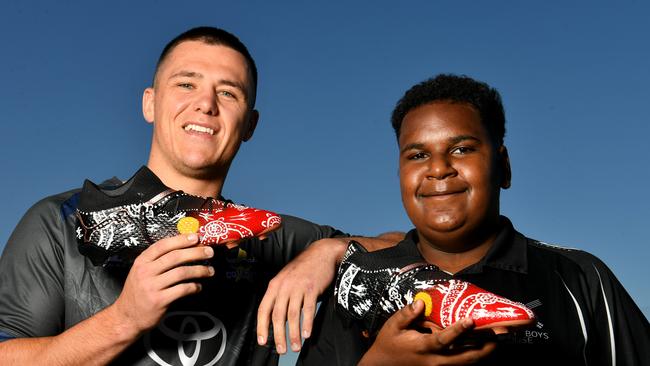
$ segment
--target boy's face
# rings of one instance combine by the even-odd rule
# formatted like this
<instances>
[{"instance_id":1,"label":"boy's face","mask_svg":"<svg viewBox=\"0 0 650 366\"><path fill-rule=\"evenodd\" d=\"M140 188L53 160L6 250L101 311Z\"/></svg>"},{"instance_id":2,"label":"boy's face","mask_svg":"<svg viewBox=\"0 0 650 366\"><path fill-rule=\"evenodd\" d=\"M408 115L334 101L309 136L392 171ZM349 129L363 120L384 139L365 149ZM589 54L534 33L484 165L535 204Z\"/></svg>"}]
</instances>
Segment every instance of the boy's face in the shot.
<instances>
[{"instance_id":1,"label":"boy's face","mask_svg":"<svg viewBox=\"0 0 650 366\"><path fill-rule=\"evenodd\" d=\"M399 145L400 150L399 171L402 200L408 215L420 234L420 238L441 249L458 250L471 243L459 242L474 239L490 225L497 225L499 216L499 201L500 187L509 187L509 163L505 146L495 146L488 131L481 121L480 115L471 105L458 103L436 102L421 106L411 111L405 116L400 130Z\"/></svg>"}]
</instances>

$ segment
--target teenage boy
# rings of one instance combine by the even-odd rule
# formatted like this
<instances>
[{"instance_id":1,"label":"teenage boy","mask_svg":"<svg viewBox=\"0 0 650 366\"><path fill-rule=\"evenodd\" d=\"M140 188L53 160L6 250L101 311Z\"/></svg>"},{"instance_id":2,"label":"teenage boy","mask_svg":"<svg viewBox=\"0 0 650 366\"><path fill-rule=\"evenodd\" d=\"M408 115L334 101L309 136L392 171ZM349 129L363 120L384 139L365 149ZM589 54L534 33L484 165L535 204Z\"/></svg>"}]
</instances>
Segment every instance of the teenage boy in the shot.
<instances>
[{"instance_id":1,"label":"teenage boy","mask_svg":"<svg viewBox=\"0 0 650 366\"><path fill-rule=\"evenodd\" d=\"M536 322L529 328L511 330L507 335L468 347L458 347L459 336L471 332L472 320L464 319L447 329L427 334L413 328L425 307L420 300L404 307L385 322L373 342L363 336L359 322L346 314L334 296L325 301L318 313L312 337L305 344L298 363L305 365L329 365L460 364L473 363L501 365L643 365L650 361L650 327L647 320L607 266L596 257L584 251L553 246L528 238L515 230L509 219L499 214L500 190L510 187L511 171L507 149L504 145L505 116L498 92L485 84L464 76L440 75L411 87L398 103L391 117L399 148L399 171L402 200L407 213L415 227L398 246L368 253L383 258L386 268L397 258L413 257L415 262L427 262L440 268L439 277L467 281L506 298L530 305L536 316Z\"/></svg>"},{"instance_id":2,"label":"teenage boy","mask_svg":"<svg viewBox=\"0 0 650 366\"><path fill-rule=\"evenodd\" d=\"M288 261L314 240L342 234L331 227L316 225L294 217L283 216L283 228L270 234L264 243L256 238L243 242L239 248L199 246L196 234L177 236L160 240L147 248L126 268L96 267L78 251L75 211L79 206L79 189L43 199L28 211L10 238L0 260L0 363L23 365L100 365L110 363L124 365L277 365L279 356L271 347L257 344L255 334L257 308L270 278ZM128 190L135 195L157 194L169 188L197 196L219 198L231 163L241 144L252 137L259 115L254 108L257 80L255 63L246 48L234 35L217 28L198 27L179 35L164 48L157 65L152 86L143 92L143 112L145 119L154 126L149 161L130 181ZM318 280L327 271L333 274L335 258L345 250L345 241L339 245L313 244L308 250L313 256L299 257L310 271L296 274L302 283ZM124 182L114 179L102 184L107 201Z\"/></svg>"}]
</instances>

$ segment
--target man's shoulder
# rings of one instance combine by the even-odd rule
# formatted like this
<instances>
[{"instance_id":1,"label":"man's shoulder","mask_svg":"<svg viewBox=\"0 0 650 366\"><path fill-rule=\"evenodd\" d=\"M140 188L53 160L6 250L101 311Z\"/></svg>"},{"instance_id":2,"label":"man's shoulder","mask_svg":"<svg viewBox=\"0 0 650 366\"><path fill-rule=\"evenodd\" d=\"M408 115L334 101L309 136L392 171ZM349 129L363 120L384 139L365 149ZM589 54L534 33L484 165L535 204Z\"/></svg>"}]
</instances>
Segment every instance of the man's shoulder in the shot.
<instances>
[{"instance_id":1,"label":"man's shoulder","mask_svg":"<svg viewBox=\"0 0 650 366\"><path fill-rule=\"evenodd\" d=\"M63 218L73 215L78 205L79 196L82 189L81 186L66 191L50 195L43 198L38 201L32 206L28 212L36 213L53 212L59 211ZM122 183L118 178L114 177L103 181L100 185L100 187L111 187L116 186Z\"/></svg>"}]
</instances>

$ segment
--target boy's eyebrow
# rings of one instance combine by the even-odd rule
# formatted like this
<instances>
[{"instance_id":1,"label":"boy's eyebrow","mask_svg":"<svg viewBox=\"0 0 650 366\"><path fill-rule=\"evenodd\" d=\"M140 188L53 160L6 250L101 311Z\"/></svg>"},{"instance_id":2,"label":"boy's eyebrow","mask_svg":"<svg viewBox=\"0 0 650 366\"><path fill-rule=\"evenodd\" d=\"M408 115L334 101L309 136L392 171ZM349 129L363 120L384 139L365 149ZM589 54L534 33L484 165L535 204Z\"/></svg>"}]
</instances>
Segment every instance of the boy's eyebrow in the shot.
<instances>
[{"instance_id":1,"label":"boy's eyebrow","mask_svg":"<svg viewBox=\"0 0 650 366\"><path fill-rule=\"evenodd\" d=\"M425 145L422 143L410 143L403 147L400 151L400 153L404 153L405 151L412 150L416 150L423 149Z\"/></svg>"},{"instance_id":2,"label":"boy's eyebrow","mask_svg":"<svg viewBox=\"0 0 650 366\"><path fill-rule=\"evenodd\" d=\"M449 139L449 141L451 144L455 144L466 140L473 140L480 143L481 141L480 139L471 135L458 135L460 136L455 136Z\"/></svg>"},{"instance_id":3,"label":"boy's eyebrow","mask_svg":"<svg viewBox=\"0 0 650 366\"><path fill-rule=\"evenodd\" d=\"M453 145L459 143L466 140L472 140L481 144L481 140L471 135L458 135L448 139L448 144ZM423 143L416 142L408 144L401 149L399 153L404 153L405 151L412 150L420 150L425 148L425 144Z\"/></svg>"}]
</instances>

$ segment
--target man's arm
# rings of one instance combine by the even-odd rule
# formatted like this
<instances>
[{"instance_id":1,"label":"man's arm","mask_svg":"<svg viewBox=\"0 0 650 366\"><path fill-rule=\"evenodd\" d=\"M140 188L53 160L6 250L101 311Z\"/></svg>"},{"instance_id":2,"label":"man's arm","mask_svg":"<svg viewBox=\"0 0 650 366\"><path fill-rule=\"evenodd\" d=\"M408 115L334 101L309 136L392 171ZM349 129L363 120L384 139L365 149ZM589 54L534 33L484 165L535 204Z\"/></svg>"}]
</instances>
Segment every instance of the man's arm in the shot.
<instances>
[{"instance_id":1,"label":"man's arm","mask_svg":"<svg viewBox=\"0 0 650 366\"><path fill-rule=\"evenodd\" d=\"M209 247L197 247L198 237L194 234L164 239L150 246L136 259L129 273L120 296L112 305L58 335L47 337L11 339L0 343L0 359L7 360L9 364L23 365L28 364L69 365L100 365L107 364L134 342L146 331L157 325L170 303L179 298L199 292L201 288L199 284L191 281L195 279L212 276L214 271L211 267L203 265L183 265L189 263L209 259L213 254L213 249Z\"/></svg>"},{"instance_id":2,"label":"man's arm","mask_svg":"<svg viewBox=\"0 0 650 366\"><path fill-rule=\"evenodd\" d=\"M393 246L404 237L403 233L392 232L376 238L359 237L322 239L315 242L291 262L287 264L269 284L267 291L259 307L257 327L258 341L260 345L266 344L268 335L269 321L273 323L273 331L277 352L281 354L287 352L285 328L288 319L289 337L293 352L301 351L301 338L308 338L311 334L318 296L322 295L332 282L338 265L342 259L350 240L354 240L373 250ZM300 329L300 322L302 314L302 333Z\"/></svg>"}]
</instances>

